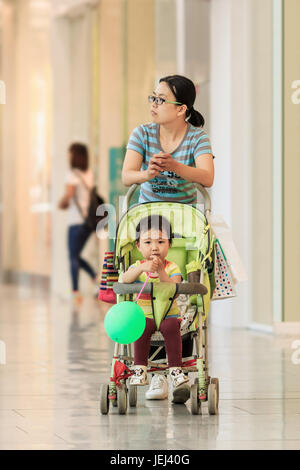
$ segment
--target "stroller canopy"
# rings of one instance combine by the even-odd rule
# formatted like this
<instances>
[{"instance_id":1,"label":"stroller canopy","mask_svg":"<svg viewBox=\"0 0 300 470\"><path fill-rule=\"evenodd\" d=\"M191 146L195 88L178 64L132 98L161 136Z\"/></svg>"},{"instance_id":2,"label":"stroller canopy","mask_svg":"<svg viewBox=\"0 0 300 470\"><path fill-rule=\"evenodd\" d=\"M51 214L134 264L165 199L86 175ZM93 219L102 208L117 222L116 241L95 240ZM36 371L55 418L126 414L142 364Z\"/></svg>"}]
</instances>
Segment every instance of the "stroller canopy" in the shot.
<instances>
[{"instance_id":1,"label":"stroller canopy","mask_svg":"<svg viewBox=\"0 0 300 470\"><path fill-rule=\"evenodd\" d=\"M209 227L205 215L198 209L190 205L186 205L181 203L167 202L154 202L141 204L131 207L121 219L117 229L115 248L115 260L118 265L127 258L123 268L128 269L129 265L142 258L135 245L136 235L136 227L142 218L152 215L161 215L170 222L174 236L171 247L168 254L167 259L175 262L179 265L184 279L186 278L186 265L192 261L198 260L201 262L206 256L210 248L211 242L211 237Z\"/></svg>"}]
</instances>

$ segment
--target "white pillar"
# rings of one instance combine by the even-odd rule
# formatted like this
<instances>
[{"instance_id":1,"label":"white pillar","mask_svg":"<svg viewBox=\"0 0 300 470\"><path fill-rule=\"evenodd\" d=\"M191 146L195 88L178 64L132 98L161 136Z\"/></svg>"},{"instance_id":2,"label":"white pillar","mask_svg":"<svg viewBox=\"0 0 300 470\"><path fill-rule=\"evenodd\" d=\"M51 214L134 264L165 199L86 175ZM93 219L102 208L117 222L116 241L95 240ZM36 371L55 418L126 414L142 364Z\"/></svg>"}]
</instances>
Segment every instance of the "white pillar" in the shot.
<instances>
[{"instance_id":1,"label":"white pillar","mask_svg":"<svg viewBox=\"0 0 300 470\"><path fill-rule=\"evenodd\" d=\"M210 38L211 46L210 71L211 85L210 110L210 136L213 147L213 151L216 157L214 161L215 165L215 178L214 185L211 191L213 212L222 214L225 220L230 224L232 219L231 196L231 122L230 115L231 93L231 36L230 32L231 24L230 18L231 10L230 0L213 0L211 4L211 34ZM220 303L216 302L212 302L211 315L211 320L213 323L231 326L232 305L232 301L227 300Z\"/></svg>"},{"instance_id":2,"label":"white pillar","mask_svg":"<svg viewBox=\"0 0 300 470\"><path fill-rule=\"evenodd\" d=\"M71 79L69 62L71 53L70 32L68 19L63 18L58 18L53 22L52 31L52 54L53 86L53 128L52 153L53 157L52 164L52 199L54 204L54 208L52 218L52 270L51 281L52 292L63 295L70 289L68 261L66 238L67 224L65 212L57 210L55 205L61 196L65 185L65 176L68 168L68 164L66 156L66 149L70 143L71 129Z\"/></svg>"},{"instance_id":3,"label":"white pillar","mask_svg":"<svg viewBox=\"0 0 300 470\"><path fill-rule=\"evenodd\" d=\"M3 271L8 270L16 270L18 266L16 243L17 218L14 200L11 196L12 193L16 195L16 183L15 179L16 167L15 158L11 157L16 155L15 123L16 117L16 98L15 94L16 86L16 30L15 5L6 0L2 2L1 11L1 43L3 50L11 52L1 54L1 77L4 81L6 86L6 104L1 106L1 140L0 144L1 158L1 251L1 268ZM6 214L10 214L8 218Z\"/></svg>"},{"instance_id":4,"label":"white pillar","mask_svg":"<svg viewBox=\"0 0 300 470\"><path fill-rule=\"evenodd\" d=\"M210 131L215 157L216 176L212 194L213 211L221 214L232 229L234 241L243 260L248 274L249 281L238 286L238 297L231 300L213 303L211 320L215 323L232 327L247 326L250 322L272 325L272 121L272 36L271 32L272 20L272 5L270 0L263 3L256 0L213 0L211 4L211 124Z\"/></svg>"},{"instance_id":5,"label":"white pillar","mask_svg":"<svg viewBox=\"0 0 300 470\"><path fill-rule=\"evenodd\" d=\"M53 79L53 164L52 171L53 193L53 200L55 207L65 188L65 178L68 168L67 150L70 144L75 141L87 144L90 151L90 166L95 175L96 169L94 165L92 121L92 72L93 68L92 41L92 29L93 7L83 0L78 5L65 12L54 17L52 35ZM61 211L54 210L53 217L52 240L52 292L64 295L70 290L70 284L69 265L67 247L67 236L66 213ZM89 240L83 252L83 257L89 260L94 269L99 270L98 241L94 234ZM90 281L85 273L80 270L80 290L91 290Z\"/></svg>"},{"instance_id":6,"label":"white pillar","mask_svg":"<svg viewBox=\"0 0 300 470\"><path fill-rule=\"evenodd\" d=\"M283 115L283 98L282 94L283 86L283 56L282 52L283 44L283 28L282 24L283 16L283 0L273 0L273 315L274 321L279 322L283 321L283 294L282 290L284 273L282 268L283 264L283 201L282 162L283 158L282 151L283 137L282 133Z\"/></svg>"},{"instance_id":7,"label":"white pillar","mask_svg":"<svg viewBox=\"0 0 300 470\"><path fill-rule=\"evenodd\" d=\"M186 32L185 9L186 6L184 0L176 0L176 29L177 51L177 73L183 75L185 74L185 61L186 53L185 46Z\"/></svg>"}]
</instances>

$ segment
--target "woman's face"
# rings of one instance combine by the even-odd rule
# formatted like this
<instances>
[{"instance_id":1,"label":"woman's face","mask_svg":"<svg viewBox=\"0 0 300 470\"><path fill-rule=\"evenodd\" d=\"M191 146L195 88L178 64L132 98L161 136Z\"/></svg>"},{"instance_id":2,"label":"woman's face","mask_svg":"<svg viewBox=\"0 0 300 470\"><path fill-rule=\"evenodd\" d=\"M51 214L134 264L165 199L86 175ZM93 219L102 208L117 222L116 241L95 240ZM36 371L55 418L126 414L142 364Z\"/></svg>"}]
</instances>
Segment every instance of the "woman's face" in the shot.
<instances>
[{"instance_id":1,"label":"woman's face","mask_svg":"<svg viewBox=\"0 0 300 470\"><path fill-rule=\"evenodd\" d=\"M170 123L175 121L179 118L185 117L186 105L177 105L165 102L159 106L155 102L150 104L150 110L152 118L152 121L158 124L165 124ZM169 101L177 101L175 96L168 86L166 82L160 82L153 93L154 96L159 96Z\"/></svg>"}]
</instances>

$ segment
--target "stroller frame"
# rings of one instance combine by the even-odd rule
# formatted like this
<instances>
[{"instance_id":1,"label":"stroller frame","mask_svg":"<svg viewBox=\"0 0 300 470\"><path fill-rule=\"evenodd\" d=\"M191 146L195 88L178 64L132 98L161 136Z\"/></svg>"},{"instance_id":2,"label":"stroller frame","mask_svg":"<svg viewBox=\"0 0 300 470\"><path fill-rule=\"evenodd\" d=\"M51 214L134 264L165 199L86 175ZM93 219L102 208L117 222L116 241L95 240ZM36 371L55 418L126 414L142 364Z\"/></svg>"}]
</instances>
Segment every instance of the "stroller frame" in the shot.
<instances>
[{"instance_id":1,"label":"stroller frame","mask_svg":"<svg viewBox=\"0 0 300 470\"><path fill-rule=\"evenodd\" d=\"M210 378L208 368L208 327L207 316L197 310L196 306L194 317L198 314L199 323L198 328L183 335L182 340L192 339L192 356L182 358L182 368L185 373L198 373L191 387L191 414L196 415L201 414L201 404L208 401L208 411L210 415L218 414L219 390L219 383L218 378ZM108 413L110 402L113 407L118 407L119 414L126 414L128 405L136 408L137 400L137 386L133 385L127 386L127 380L132 373L131 369L134 362L131 344L121 344L115 343L111 370L110 383L101 385L100 398L100 412L104 415ZM164 374L168 371L167 356L163 359L155 359L165 345L160 332L156 332L151 339L151 346L158 347L149 358L147 372L152 373ZM199 283L184 283L175 285L177 294L198 294L203 295L207 294L207 289L201 282L202 276ZM141 287L137 284L125 284L118 282L113 287L115 293L119 295L130 295L139 293ZM197 184L197 188L202 194L204 201L204 213L209 227L211 207L210 197L205 188ZM127 214L130 199L139 185L131 186L125 198L122 213ZM147 284L144 289L143 293L151 293L151 285Z\"/></svg>"}]
</instances>

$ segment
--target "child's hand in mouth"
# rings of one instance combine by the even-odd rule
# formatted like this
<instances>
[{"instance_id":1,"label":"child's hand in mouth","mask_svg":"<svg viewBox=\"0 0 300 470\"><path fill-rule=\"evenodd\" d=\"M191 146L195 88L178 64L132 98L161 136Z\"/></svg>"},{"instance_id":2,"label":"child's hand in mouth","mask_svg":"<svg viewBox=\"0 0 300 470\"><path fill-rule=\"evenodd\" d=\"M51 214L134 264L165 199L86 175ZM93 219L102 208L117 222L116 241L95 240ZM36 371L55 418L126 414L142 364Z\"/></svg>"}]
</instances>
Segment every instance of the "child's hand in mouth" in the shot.
<instances>
[{"instance_id":1,"label":"child's hand in mouth","mask_svg":"<svg viewBox=\"0 0 300 470\"><path fill-rule=\"evenodd\" d=\"M159 255L152 255L152 259L155 264L156 270L155 272L159 273L160 272L164 269L164 264Z\"/></svg>"}]
</instances>

